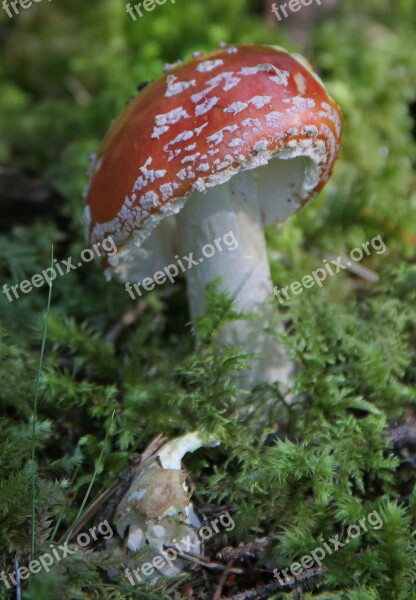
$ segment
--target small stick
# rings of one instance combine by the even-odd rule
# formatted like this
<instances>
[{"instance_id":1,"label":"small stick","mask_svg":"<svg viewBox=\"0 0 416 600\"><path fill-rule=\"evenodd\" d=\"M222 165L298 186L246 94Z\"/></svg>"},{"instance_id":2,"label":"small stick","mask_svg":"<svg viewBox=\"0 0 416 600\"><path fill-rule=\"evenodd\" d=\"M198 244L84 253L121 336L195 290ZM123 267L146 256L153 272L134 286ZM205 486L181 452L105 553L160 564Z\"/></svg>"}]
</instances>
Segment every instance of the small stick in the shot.
<instances>
[{"instance_id":1,"label":"small stick","mask_svg":"<svg viewBox=\"0 0 416 600\"><path fill-rule=\"evenodd\" d=\"M286 578L286 581L282 583L275 582L242 592L231 597L224 598L221 600L266 600L279 591L289 591L294 589L304 582L317 578L320 578L327 569L322 567L323 568L310 569L306 570L296 577Z\"/></svg>"},{"instance_id":2,"label":"small stick","mask_svg":"<svg viewBox=\"0 0 416 600\"><path fill-rule=\"evenodd\" d=\"M203 567L212 569L223 570L227 567L222 564L212 561L203 555L197 555L190 552L182 551L184 552L179 553L179 556L191 562L198 564ZM229 573L241 574L245 571L241 568L237 567L231 567ZM166 548L171 548L170 546L166 546Z\"/></svg>"},{"instance_id":3,"label":"small stick","mask_svg":"<svg viewBox=\"0 0 416 600\"><path fill-rule=\"evenodd\" d=\"M230 560L232 558L235 560L240 558L244 556L255 556L259 554L265 550L271 543L271 539L267 537L262 538L254 540L249 542L245 544L240 544L237 548L230 546L226 547L220 552L220 556L226 560Z\"/></svg>"},{"instance_id":4,"label":"small stick","mask_svg":"<svg viewBox=\"0 0 416 600\"><path fill-rule=\"evenodd\" d=\"M234 562L234 559L230 559L232 560L229 560L219 581L218 585L214 593L212 600L220 600L221 595L223 588L230 573Z\"/></svg>"},{"instance_id":5,"label":"small stick","mask_svg":"<svg viewBox=\"0 0 416 600\"><path fill-rule=\"evenodd\" d=\"M379 277L377 273L351 260L347 256L343 255L339 257L331 256L328 258L336 260L338 258L341 265L348 269L355 274L364 279L372 283L375 283L379 281Z\"/></svg>"}]
</instances>

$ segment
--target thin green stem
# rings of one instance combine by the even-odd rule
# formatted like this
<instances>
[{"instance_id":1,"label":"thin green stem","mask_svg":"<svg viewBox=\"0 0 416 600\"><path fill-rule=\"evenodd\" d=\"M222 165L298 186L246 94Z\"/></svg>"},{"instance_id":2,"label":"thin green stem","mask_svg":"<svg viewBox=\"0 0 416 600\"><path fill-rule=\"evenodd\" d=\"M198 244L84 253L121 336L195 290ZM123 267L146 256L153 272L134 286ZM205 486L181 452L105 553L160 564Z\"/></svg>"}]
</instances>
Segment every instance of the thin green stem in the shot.
<instances>
[{"instance_id":1,"label":"thin green stem","mask_svg":"<svg viewBox=\"0 0 416 600\"><path fill-rule=\"evenodd\" d=\"M36 477L35 454L35 445L36 427L37 411L39 388L40 376L42 368L47 334L49 317L52 292L52 281L50 281L47 305L41 349L37 371L35 391L32 421L31 462L32 460L32 492L31 539L31 558L34 559L35 545L36 513L35 515L36 495ZM53 264L54 252L53 243L51 249L51 269Z\"/></svg>"},{"instance_id":2,"label":"thin green stem","mask_svg":"<svg viewBox=\"0 0 416 600\"><path fill-rule=\"evenodd\" d=\"M89 497L90 493L95 481L96 477L98 473L99 466L101 463L105 448L106 448L107 442L114 417L115 413L115 409L112 414L111 419L110 425L107 430L103 445L100 454L98 461L96 463L95 469L87 490L81 505L79 509L76 517L66 537L66 541L70 540L72 533L77 523L81 516Z\"/></svg>"}]
</instances>

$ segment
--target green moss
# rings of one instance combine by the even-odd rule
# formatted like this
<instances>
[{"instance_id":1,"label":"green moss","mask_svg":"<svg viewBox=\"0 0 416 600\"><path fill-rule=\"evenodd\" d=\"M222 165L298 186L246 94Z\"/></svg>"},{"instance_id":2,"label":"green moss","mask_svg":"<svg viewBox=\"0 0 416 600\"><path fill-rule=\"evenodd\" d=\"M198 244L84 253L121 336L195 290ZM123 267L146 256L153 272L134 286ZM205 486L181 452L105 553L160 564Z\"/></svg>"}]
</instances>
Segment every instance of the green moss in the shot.
<instances>
[{"instance_id":1,"label":"green moss","mask_svg":"<svg viewBox=\"0 0 416 600\"><path fill-rule=\"evenodd\" d=\"M185 461L204 501L233 507L236 526L228 542L235 544L269 533L273 543L259 565L289 565L335 534L343 536L347 527L376 510L383 519L383 528L370 531L325 559L326 572L313 592L305 588L302 598L361 600L415 600L414 583L415 471L392 451L387 427L414 419L416 372L416 280L415 257L416 207L414 123L410 110L416 82L415 15L411 0L350 1L315 26L304 51L316 65L329 89L344 111L345 125L342 152L333 177L319 198L280 229L269 228L267 235L274 283L282 288L320 266L323 257L343 254L380 234L388 251L363 258L362 264L380 275L374 286L344 270L320 288L314 287L275 310L286 323L286 334L277 333L298 367L293 404L287 405L278 386L260 386L247 395L239 388L238 374L246 359L238 347L220 351L214 346L217 329L229 315L229 300L211 288L208 312L195 326L201 343L195 352L182 282L170 297L151 293L134 305L120 284L105 281L98 265L90 264L54 282L44 367L41 375L36 434L36 466L31 463L31 425L36 374L48 288L39 288L11 303L1 294L0 383L0 570L11 571L14 557L23 565L30 552L31 476L36 467L36 554L40 554L71 527L95 471L91 499L113 484L131 452L144 448L156 434L174 435L193 428L217 432L223 444L217 449L200 451ZM87 154L93 151L110 123L140 82L158 77L165 63L190 56L194 50L210 50L221 41L281 44L297 50L280 29L267 30L257 4L242 0L177 0L133 23L117 0L72 1L69 5L43 2L8 22L1 13L6 62L0 66L0 162L48 180L61 194L46 218L34 208L29 221L14 222L5 212L0 243L0 269L9 286L48 267L52 242L59 260L78 255L84 246L81 195L86 179ZM23 598L173 598L182 581L160 581L155 588L127 588L121 579L109 582L104 572L110 565L100 556L71 558L24 584ZM206 584L211 596L219 575L208 574ZM292 592L281 592L275 597L289 599ZM8 596L0 583L0 599ZM270 569L266 583L274 580Z\"/></svg>"}]
</instances>

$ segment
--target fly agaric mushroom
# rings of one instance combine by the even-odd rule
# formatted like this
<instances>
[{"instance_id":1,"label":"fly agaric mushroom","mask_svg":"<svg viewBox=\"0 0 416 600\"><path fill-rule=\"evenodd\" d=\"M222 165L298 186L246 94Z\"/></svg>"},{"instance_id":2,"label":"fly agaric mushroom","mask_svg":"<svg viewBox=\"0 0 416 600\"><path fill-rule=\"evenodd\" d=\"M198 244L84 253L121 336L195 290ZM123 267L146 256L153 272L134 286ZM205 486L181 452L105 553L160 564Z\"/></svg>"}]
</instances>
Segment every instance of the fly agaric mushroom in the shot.
<instances>
[{"instance_id":1,"label":"fly agaric mushroom","mask_svg":"<svg viewBox=\"0 0 416 600\"><path fill-rule=\"evenodd\" d=\"M147 289L167 280L163 268L179 260L178 253L192 257L192 268L186 272L188 300L192 319L204 312L206 286L221 275L221 288L234 297L234 310L261 316L255 321L238 320L224 327L221 343L237 343L261 358L252 363L251 377L256 381L275 381L282 378L283 354L277 343L265 330L270 324L270 308L265 307L273 292L263 229L265 225L282 223L317 194L330 176L339 150L342 122L340 109L328 95L318 77L303 58L276 47L245 45L233 47L224 45L207 56L197 52L191 60L169 67L165 75L145 88L128 105L107 133L93 162L86 198L85 222L90 242L96 243L111 235L119 251L103 263L108 277L114 275L125 282L137 282L155 274ZM214 245L227 232L234 232L239 247L232 252L215 252L211 258L201 258L201 248L206 244Z\"/></svg>"}]
</instances>

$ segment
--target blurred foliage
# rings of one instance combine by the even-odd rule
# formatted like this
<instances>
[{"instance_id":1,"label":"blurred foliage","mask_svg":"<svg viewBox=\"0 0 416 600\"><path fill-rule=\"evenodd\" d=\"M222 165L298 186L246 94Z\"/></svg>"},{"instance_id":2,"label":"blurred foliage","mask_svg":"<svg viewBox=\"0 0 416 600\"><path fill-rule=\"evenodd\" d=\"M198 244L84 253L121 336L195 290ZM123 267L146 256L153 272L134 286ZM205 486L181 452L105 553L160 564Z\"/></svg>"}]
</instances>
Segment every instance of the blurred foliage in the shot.
<instances>
[{"instance_id":1,"label":"blurred foliage","mask_svg":"<svg viewBox=\"0 0 416 600\"><path fill-rule=\"evenodd\" d=\"M415 469L392 451L386 427L396 422L415 423L416 346L416 210L415 146L416 16L414 0L341 0L338 9L313 26L303 49L290 40L282 28L268 29L258 2L246 0L175 0L133 22L120 0L72 0L68 3L42 1L11 19L0 10L2 57L0 68L0 165L49 181L59 193L60 203L48 217L40 216L33 205L31 225L11 223L7 211L2 211L1 268L4 283L10 285L49 266L52 242L58 259L78 255L84 246L81 195L86 182L87 158L140 82L159 77L165 63L188 57L196 50L211 50L221 43L270 43L305 53L310 58L345 114L343 148L333 177L319 198L280 229L270 228L267 233L274 282L281 287L319 267L323 257L344 254L379 234L388 248L385 254L373 253L361 263L381 276L374 286L344 270L321 288L308 289L279 311L286 324L286 334L277 333L299 367L294 393L301 400L287 406L278 386L260 387L247 396L239 388L237 374L245 358L235 349L215 349L215 328L228 307L226 299L210 290L210 310L200 323L201 348L195 353L182 283L170 297L151 292L135 306L120 284L105 281L98 265L88 265L55 281L36 429L36 466L30 460L34 387L48 289L42 287L10 303L1 296L0 381L0 569L10 573L15 556L23 565L30 551L31 475L37 469L37 554L71 527L93 473L97 472L92 498L111 485L133 451L144 448L156 434L174 435L192 428L215 430L223 442L220 448L196 453L186 461L197 487L206 502L235 506L236 527L228 543L251 540L261 531L274 537L268 559L283 568L328 538L377 509L385 524L324 560L327 570L316 591L304 593L304 598L342 598L346 600L415 600L414 536L416 512ZM98 558L77 556L55 566L50 574L37 574L23 592L24 599L89 598L174 598L181 581L160 581L155 588L126 588L122 581L109 581ZM211 596L218 576L208 577ZM288 599L292 594L281 592L275 598ZM0 583L0 599L9 595Z\"/></svg>"}]
</instances>

